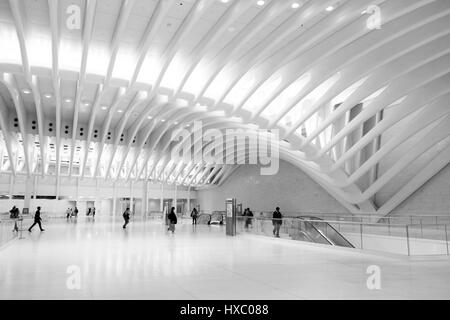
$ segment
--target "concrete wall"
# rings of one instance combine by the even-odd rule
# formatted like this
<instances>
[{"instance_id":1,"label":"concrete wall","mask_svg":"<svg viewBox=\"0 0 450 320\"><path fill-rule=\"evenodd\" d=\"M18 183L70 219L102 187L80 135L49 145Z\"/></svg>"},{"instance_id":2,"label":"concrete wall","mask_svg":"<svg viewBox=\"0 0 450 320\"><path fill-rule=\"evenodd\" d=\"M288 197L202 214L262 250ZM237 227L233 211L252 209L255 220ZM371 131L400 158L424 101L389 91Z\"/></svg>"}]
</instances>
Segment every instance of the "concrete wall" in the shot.
<instances>
[{"instance_id":1,"label":"concrete wall","mask_svg":"<svg viewBox=\"0 0 450 320\"><path fill-rule=\"evenodd\" d=\"M443 215L450 216L450 165L448 165L420 188L393 211L392 215L396 216L407 215Z\"/></svg>"},{"instance_id":2,"label":"concrete wall","mask_svg":"<svg viewBox=\"0 0 450 320\"><path fill-rule=\"evenodd\" d=\"M249 207L256 213L263 211L273 211L276 206L279 206L283 212L287 213L291 212L318 213L343 213L348 214L348 211L321 187L299 169L284 161L281 161L279 173L274 176L261 176L258 166L247 165L239 167L227 180L223 186L209 190L198 190L197 199L200 205L200 209L206 211L225 210L225 200L228 198L237 198L238 203L242 203L244 208Z\"/></svg>"}]
</instances>

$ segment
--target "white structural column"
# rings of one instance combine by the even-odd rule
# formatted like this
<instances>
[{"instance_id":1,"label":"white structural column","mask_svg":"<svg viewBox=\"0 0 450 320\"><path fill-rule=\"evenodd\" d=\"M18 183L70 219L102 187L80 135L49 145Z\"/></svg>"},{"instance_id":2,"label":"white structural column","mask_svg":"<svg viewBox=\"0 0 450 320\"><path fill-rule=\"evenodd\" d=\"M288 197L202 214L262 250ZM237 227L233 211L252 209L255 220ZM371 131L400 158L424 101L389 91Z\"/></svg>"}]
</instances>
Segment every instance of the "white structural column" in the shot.
<instances>
[{"instance_id":1,"label":"white structural column","mask_svg":"<svg viewBox=\"0 0 450 320\"><path fill-rule=\"evenodd\" d=\"M134 203L134 182L132 181L130 181L130 210L134 211L133 212L133 216L135 214Z\"/></svg>"},{"instance_id":2,"label":"white structural column","mask_svg":"<svg viewBox=\"0 0 450 320\"><path fill-rule=\"evenodd\" d=\"M172 208L173 206L175 209L175 213L177 213L177 186L178 185L174 184L174 195Z\"/></svg>"},{"instance_id":3,"label":"white structural column","mask_svg":"<svg viewBox=\"0 0 450 320\"><path fill-rule=\"evenodd\" d=\"M160 200L161 198L160 205L160 211L162 212L164 209L164 185L165 184L161 183L161 189Z\"/></svg>"},{"instance_id":4,"label":"white structural column","mask_svg":"<svg viewBox=\"0 0 450 320\"><path fill-rule=\"evenodd\" d=\"M191 200L191 186L189 186L188 189L187 205L187 213L189 216L191 209L190 210L191 206L191 204L190 206Z\"/></svg>"},{"instance_id":5,"label":"white structural column","mask_svg":"<svg viewBox=\"0 0 450 320\"><path fill-rule=\"evenodd\" d=\"M113 204L113 221L115 221L116 215L116 190L117 192L116 187L116 182L114 182L113 185L113 195L112 199L113 203L112 206Z\"/></svg>"}]
</instances>

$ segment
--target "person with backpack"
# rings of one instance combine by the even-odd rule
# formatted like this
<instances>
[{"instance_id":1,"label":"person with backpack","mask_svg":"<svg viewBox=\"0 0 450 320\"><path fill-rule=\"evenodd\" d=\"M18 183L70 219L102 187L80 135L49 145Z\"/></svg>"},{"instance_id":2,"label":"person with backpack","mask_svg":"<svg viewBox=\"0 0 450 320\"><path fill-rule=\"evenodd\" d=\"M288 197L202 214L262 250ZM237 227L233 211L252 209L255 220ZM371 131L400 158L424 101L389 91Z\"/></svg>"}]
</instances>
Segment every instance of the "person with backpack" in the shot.
<instances>
[{"instance_id":1,"label":"person with backpack","mask_svg":"<svg viewBox=\"0 0 450 320\"><path fill-rule=\"evenodd\" d=\"M273 231L274 236L279 238L279 234L282 223L282 219L283 217L280 211L280 208L278 207L277 206L276 211L273 212L273 220L272 220L274 228Z\"/></svg>"},{"instance_id":2,"label":"person with backpack","mask_svg":"<svg viewBox=\"0 0 450 320\"><path fill-rule=\"evenodd\" d=\"M45 231L42 227L41 223L42 219L40 215L41 215L40 211L41 209L42 208L38 206L37 209L36 213L35 211L34 221L33 225L27 230L30 232L31 232L33 227L34 227L37 223L39 227L41 232L44 231Z\"/></svg>"},{"instance_id":3,"label":"person with backpack","mask_svg":"<svg viewBox=\"0 0 450 320\"><path fill-rule=\"evenodd\" d=\"M126 229L126 227L128 224L130 220L130 209L128 208L127 207L123 214L123 217L125 222L123 226L123 229Z\"/></svg>"},{"instance_id":4,"label":"person with backpack","mask_svg":"<svg viewBox=\"0 0 450 320\"><path fill-rule=\"evenodd\" d=\"M194 206L194 208L191 213L192 220L192 224L195 225L197 224L198 212L196 208Z\"/></svg>"},{"instance_id":5,"label":"person with backpack","mask_svg":"<svg viewBox=\"0 0 450 320\"><path fill-rule=\"evenodd\" d=\"M175 212L175 208L173 207L172 206L171 211L168 216L169 224L169 226L168 231L172 231L173 234L175 231L175 226L177 223L177 217Z\"/></svg>"}]
</instances>

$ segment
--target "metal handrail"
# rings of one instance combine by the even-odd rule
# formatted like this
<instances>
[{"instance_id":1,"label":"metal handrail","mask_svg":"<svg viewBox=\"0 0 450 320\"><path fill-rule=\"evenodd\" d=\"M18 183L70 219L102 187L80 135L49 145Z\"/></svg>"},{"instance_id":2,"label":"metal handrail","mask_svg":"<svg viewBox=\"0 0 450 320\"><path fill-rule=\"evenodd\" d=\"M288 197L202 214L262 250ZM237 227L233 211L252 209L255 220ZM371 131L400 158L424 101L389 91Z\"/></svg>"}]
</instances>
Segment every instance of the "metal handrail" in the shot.
<instances>
[{"instance_id":1,"label":"metal handrail","mask_svg":"<svg viewBox=\"0 0 450 320\"><path fill-rule=\"evenodd\" d=\"M239 216L238 219L251 219L255 221L281 221L290 222L298 220L307 223L321 223L328 224L329 226L340 234L341 232L341 226L350 226L353 230L356 226L360 230L355 232L360 235L360 246L363 250L363 241L364 235L376 235L378 233L364 232L364 228L365 226L367 231L371 227L385 227L389 233L389 236L392 236L391 232L391 228L398 228L396 231L404 230L404 236L400 236L405 239L406 243L407 254L410 256L412 254L411 239L426 239L444 242L446 247L446 255L450 255L450 243L449 245L450 238L448 234L448 228L449 224L392 224L387 225L378 223L343 221L326 220L316 219L310 219L302 217L284 217L280 219L279 218L259 217ZM424 231L435 231L436 226L438 228L439 234L432 234L432 237L428 238L424 237ZM415 229L419 230L420 227L421 237L411 237L411 232ZM339 232L334 227L333 225L339 225ZM444 239L436 239L435 236L442 236ZM381 251L385 251L383 248Z\"/></svg>"}]
</instances>

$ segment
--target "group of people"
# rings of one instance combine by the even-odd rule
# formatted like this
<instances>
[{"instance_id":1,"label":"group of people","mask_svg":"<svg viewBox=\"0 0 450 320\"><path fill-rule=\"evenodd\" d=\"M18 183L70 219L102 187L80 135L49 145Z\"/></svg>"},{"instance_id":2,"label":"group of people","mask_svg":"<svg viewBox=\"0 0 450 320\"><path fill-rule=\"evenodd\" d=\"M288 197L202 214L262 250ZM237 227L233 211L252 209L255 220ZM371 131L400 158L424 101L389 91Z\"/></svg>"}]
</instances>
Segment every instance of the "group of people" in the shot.
<instances>
[{"instance_id":1,"label":"group of people","mask_svg":"<svg viewBox=\"0 0 450 320\"><path fill-rule=\"evenodd\" d=\"M170 212L167 217L169 225L167 232L168 231L172 231L173 234L175 231L175 226L177 223L177 218L174 207L172 207ZM131 219L131 213L130 208L126 208L126 209L123 214L124 223L123 228L123 229L127 229L126 228L129 223Z\"/></svg>"},{"instance_id":2,"label":"group of people","mask_svg":"<svg viewBox=\"0 0 450 320\"><path fill-rule=\"evenodd\" d=\"M93 219L94 217L95 219L96 209L95 207L91 208L88 208L87 214L85 215L90 216L92 215Z\"/></svg>"},{"instance_id":3,"label":"group of people","mask_svg":"<svg viewBox=\"0 0 450 320\"><path fill-rule=\"evenodd\" d=\"M72 217L75 217L75 219L78 215L78 209L76 206L75 208L71 209L73 208L68 208L66 211L66 218L68 219Z\"/></svg>"},{"instance_id":4,"label":"group of people","mask_svg":"<svg viewBox=\"0 0 450 320\"><path fill-rule=\"evenodd\" d=\"M274 237L279 237L280 230L282 223L283 216L281 212L279 207L277 207L272 216L272 222L274 227L273 231ZM175 227L177 223L177 218L174 207L172 207L170 212L167 217L169 225L168 231L175 232ZM34 222L28 230L30 233L35 226L35 225L39 225L40 231L46 231L42 228L41 207L37 207L34 217ZM252 224L253 214L249 207L244 212L243 216L247 217L245 224L245 228L247 228ZM131 218L131 213L130 208L126 208L125 212L123 214L124 222L123 229L125 229L129 223ZM191 214L193 220L193 224L197 223L198 212L196 208L194 208ZM13 214L18 216L19 209L14 206L10 211L12 217ZM72 209L68 207L67 214L67 219L72 215ZM77 216L78 212L77 206L73 211L74 215ZM95 215L95 207L91 212L94 217Z\"/></svg>"}]
</instances>

